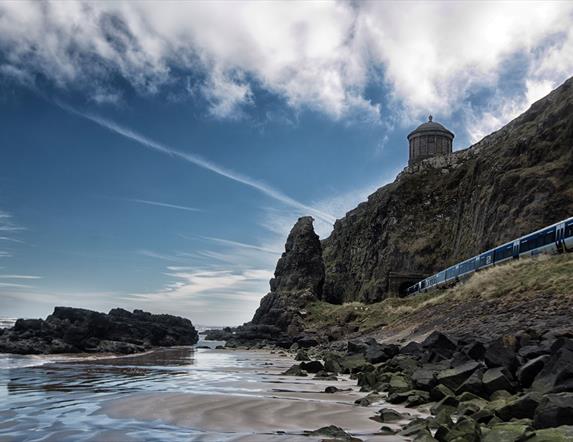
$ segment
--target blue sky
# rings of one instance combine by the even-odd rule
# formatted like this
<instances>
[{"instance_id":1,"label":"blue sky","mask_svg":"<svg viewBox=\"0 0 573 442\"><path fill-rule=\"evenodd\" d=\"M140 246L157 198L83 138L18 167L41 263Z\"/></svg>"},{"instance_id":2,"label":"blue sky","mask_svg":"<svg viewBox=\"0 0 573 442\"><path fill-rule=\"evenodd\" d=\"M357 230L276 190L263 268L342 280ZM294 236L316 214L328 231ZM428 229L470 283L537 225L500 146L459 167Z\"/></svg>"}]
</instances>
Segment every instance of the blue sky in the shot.
<instances>
[{"instance_id":1,"label":"blue sky","mask_svg":"<svg viewBox=\"0 0 573 442\"><path fill-rule=\"evenodd\" d=\"M456 134L455 149L466 147L509 121L573 73L572 7L567 3L344 3L179 2L174 3L4 2L0 6L0 316L45 316L58 304L105 310L117 306L184 315L199 324L237 324L248 321L265 292L290 228L298 216L311 214L321 237L328 236L333 222L381 185L391 181L407 162L406 134L431 113Z\"/></svg>"}]
</instances>

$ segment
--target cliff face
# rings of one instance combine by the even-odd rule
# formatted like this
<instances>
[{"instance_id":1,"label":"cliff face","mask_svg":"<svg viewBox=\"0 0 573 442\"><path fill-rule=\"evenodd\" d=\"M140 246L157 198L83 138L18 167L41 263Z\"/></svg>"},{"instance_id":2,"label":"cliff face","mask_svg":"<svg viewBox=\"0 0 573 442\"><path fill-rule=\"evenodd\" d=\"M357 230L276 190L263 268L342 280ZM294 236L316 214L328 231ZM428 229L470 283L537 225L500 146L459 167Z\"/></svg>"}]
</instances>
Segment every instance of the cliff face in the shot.
<instances>
[{"instance_id":1,"label":"cliff face","mask_svg":"<svg viewBox=\"0 0 573 442\"><path fill-rule=\"evenodd\" d=\"M321 298L324 280L324 268L321 243L313 228L313 219L309 217L301 217L290 232L285 246L285 250L278 262L275 272L275 276L270 282L271 292L263 298L252 320L252 324L259 325L272 325L292 335L302 332L302 323L298 312L308 303Z\"/></svg>"},{"instance_id":2,"label":"cliff face","mask_svg":"<svg viewBox=\"0 0 573 442\"><path fill-rule=\"evenodd\" d=\"M380 189L335 224L332 235L322 242L325 277L322 299L334 303L353 301L374 302L387 296L388 272L418 272L430 274L501 243L567 217L573 215L573 78L537 102L526 112L501 129L466 150L448 156L426 160L403 171L393 183Z\"/></svg>"}]
</instances>

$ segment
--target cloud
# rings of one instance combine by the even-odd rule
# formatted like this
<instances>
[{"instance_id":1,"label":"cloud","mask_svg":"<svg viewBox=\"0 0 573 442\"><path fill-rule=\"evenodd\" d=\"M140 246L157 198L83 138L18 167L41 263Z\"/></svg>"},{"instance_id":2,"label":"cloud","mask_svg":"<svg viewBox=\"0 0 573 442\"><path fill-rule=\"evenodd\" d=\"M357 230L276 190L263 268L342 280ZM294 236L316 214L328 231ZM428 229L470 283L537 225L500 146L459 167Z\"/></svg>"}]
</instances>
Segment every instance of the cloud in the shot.
<instances>
[{"instance_id":1,"label":"cloud","mask_svg":"<svg viewBox=\"0 0 573 442\"><path fill-rule=\"evenodd\" d=\"M183 160L190 163L224 177L247 186L253 188L267 196L284 204L314 215L327 222L334 222L335 218L328 214L313 207L304 204L292 198L280 191L263 182L223 167L216 164L197 155L180 151L146 137L128 128L121 126L116 123L95 115L78 111L74 108L62 103L57 103L62 109L87 119L113 132L138 143L143 146L166 155Z\"/></svg>"},{"instance_id":2,"label":"cloud","mask_svg":"<svg viewBox=\"0 0 573 442\"><path fill-rule=\"evenodd\" d=\"M187 211L194 212L201 212L204 210L200 209L191 207L172 204L154 201L139 199L126 198L125 200L127 201L154 206L170 208Z\"/></svg>"},{"instance_id":3,"label":"cloud","mask_svg":"<svg viewBox=\"0 0 573 442\"><path fill-rule=\"evenodd\" d=\"M263 90L281 98L292 109L308 108L338 119L362 113L368 122L380 120L383 105L407 122L427 114L448 115L469 109L467 103L474 91L483 88L496 89L504 84L504 69L517 55L523 58L514 74L527 89L523 94L524 105L531 104L531 94L540 84L555 86L571 75L573 64L573 29L570 25L573 6L570 2L533 1L529 2L317 2L176 2L166 8L156 2L25 2L0 2L0 50L4 55L0 70L5 76L27 84L38 78L46 79L60 89L80 90L94 102L117 102L122 91L114 83L119 76L141 94L155 94L168 90L195 98L199 94L203 96L212 115L224 118L240 116L244 108L258 105L256 90ZM487 111L499 119L504 115L495 113L495 104L516 91L504 91L503 95L491 97ZM369 96L368 87L386 92L376 101ZM479 118L480 109L473 109Z\"/></svg>"},{"instance_id":4,"label":"cloud","mask_svg":"<svg viewBox=\"0 0 573 442\"><path fill-rule=\"evenodd\" d=\"M32 275L24 275L12 274L9 274L5 275L0 275L0 279L40 279L43 277Z\"/></svg>"},{"instance_id":5,"label":"cloud","mask_svg":"<svg viewBox=\"0 0 573 442\"><path fill-rule=\"evenodd\" d=\"M248 249L255 250L276 255L281 253L280 249L273 249L262 246L253 245L231 240L219 238L205 236L201 236L200 238L215 242L222 244Z\"/></svg>"}]
</instances>

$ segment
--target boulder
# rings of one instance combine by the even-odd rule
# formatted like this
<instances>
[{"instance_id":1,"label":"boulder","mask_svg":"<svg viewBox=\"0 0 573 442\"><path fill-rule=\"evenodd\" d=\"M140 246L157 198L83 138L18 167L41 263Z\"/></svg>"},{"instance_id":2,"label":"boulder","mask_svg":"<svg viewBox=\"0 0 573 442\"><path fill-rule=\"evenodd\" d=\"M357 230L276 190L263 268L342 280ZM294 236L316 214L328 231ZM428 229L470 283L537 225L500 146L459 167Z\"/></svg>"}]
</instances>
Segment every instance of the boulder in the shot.
<instances>
[{"instance_id":1,"label":"boulder","mask_svg":"<svg viewBox=\"0 0 573 442\"><path fill-rule=\"evenodd\" d=\"M486 350L485 344L479 341L475 341L468 345L464 349L465 353L472 359L477 360L483 360Z\"/></svg>"},{"instance_id":2,"label":"boulder","mask_svg":"<svg viewBox=\"0 0 573 442\"><path fill-rule=\"evenodd\" d=\"M296 354L295 359L297 361L309 361L310 359L307 353L304 349L299 349Z\"/></svg>"},{"instance_id":3,"label":"boulder","mask_svg":"<svg viewBox=\"0 0 573 442\"><path fill-rule=\"evenodd\" d=\"M527 388L531 386L535 378L541 371L544 367L546 363L551 357L548 355L542 355L528 361L518 369L517 374L517 378L520 384L523 388Z\"/></svg>"},{"instance_id":4,"label":"boulder","mask_svg":"<svg viewBox=\"0 0 573 442\"><path fill-rule=\"evenodd\" d=\"M481 440L484 442L514 442L524 440L525 435L530 428L527 424L517 423L509 422L511 423L498 423L491 426L490 430L486 432Z\"/></svg>"},{"instance_id":5,"label":"boulder","mask_svg":"<svg viewBox=\"0 0 573 442\"><path fill-rule=\"evenodd\" d=\"M384 423L387 422L391 422L403 419L404 417L402 414L390 408L382 408L379 412L380 417L380 421Z\"/></svg>"},{"instance_id":6,"label":"boulder","mask_svg":"<svg viewBox=\"0 0 573 442\"><path fill-rule=\"evenodd\" d=\"M423 346L419 343L414 341L411 341L411 342L402 347L401 348L399 352L400 354L417 356L423 354L425 350Z\"/></svg>"},{"instance_id":7,"label":"boulder","mask_svg":"<svg viewBox=\"0 0 573 442\"><path fill-rule=\"evenodd\" d=\"M536 410L542 399L542 395L536 392L532 392L523 396L519 397L514 400L509 402L504 406L496 411L496 413L502 420L507 421L512 419L533 418Z\"/></svg>"},{"instance_id":8,"label":"boulder","mask_svg":"<svg viewBox=\"0 0 573 442\"><path fill-rule=\"evenodd\" d=\"M566 392L560 393L546 394L538 405L534 415L534 427L538 429L562 426L563 425L573 425L573 393Z\"/></svg>"},{"instance_id":9,"label":"boulder","mask_svg":"<svg viewBox=\"0 0 573 442\"><path fill-rule=\"evenodd\" d=\"M499 390L513 391L515 388L511 375L505 367L495 367L487 370L484 374L482 379L483 385L486 391L490 395Z\"/></svg>"},{"instance_id":10,"label":"boulder","mask_svg":"<svg viewBox=\"0 0 573 442\"><path fill-rule=\"evenodd\" d=\"M456 391L458 395L465 392L468 392L478 396L485 396L485 389L483 383L483 375L484 371L482 369L478 369L472 373L470 377L469 377L460 385Z\"/></svg>"},{"instance_id":11,"label":"boulder","mask_svg":"<svg viewBox=\"0 0 573 442\"><path fill-rule=\"evenodd\" d=\"M451 428L447 433L444 438L444 442L479 442L481 438L481 434L480 429L478 423L474 420L470 418L464 416L459 419Z\"/></svg>"},{"instance_id":12,"label":"boulder","mask_svg":"<svg viewBox=\"0 0 573 442\"><path fill-rule=\"evenodd\" d=\"M561 341L561 345L557 347L555 351L545 363L543 368L535 378L532 384L532 389L539 392L543 393L573 391L573 340Z\"/></svg>"},{"instance_id":13,"label":"boulder","mask_svg":"<svg viewBox=\"0 0 573 442\"><path fill-rule=\"evenodd\" d=\"M454 392L443 384L439 384L433 388L430 392L430 396L431 400L436 401L436 402L442 400L444 397L449 396L455 396Z\"/></svg>"},{"instance_id":14,"label":"boulder","mask_svg":"<svg viewBox=\"0 0 573 442\"><path fill-rule=\"evenodd\" d=\"M484 357L486 364L489 368L500 367L505 367L510 373L514 373L518 364L516 352L517 350L517 339L513 336L505 336L496 340L495 340L488 345Z\"/></svg>"},{"instance_id":15,"label":"boulder","mask_svg":"<svg viewBox=\"0 0 573 442\"><path fill-rule=\"evenodd\" d=\"M324 365L319 361L316 360L307 362L304 361L300 363L300 369L304 370L309 373L317 373L324 370Z\"/></svg>"},{"instance_id":16,"label":"boulder","mask_svg":"<svg viewBox=\"0 0 573 442\"><path fill-rule=\"evenodd\" d=\"M390 394L396 392L404 392L412 389L412 383L409 377L402 373L398 373L393 375L392 375L389 381L388 391Z\"/></svg>"},{"instance_id":17,"label":"boulder","mask_svg":"<svg viewBox=\"0 0 573 442\"><path fill-rule=\"evenodd\" d=\"M437 383L435 376L435 371L430 369L418 368L413 373L411 378L414 385L418 389L426 391L430 391Z\"/></svg>"},{"instance_id":18,"label":"boulder","mask_svg":"<svg viewBox=\"0 0 573 442\"><path fill-rule=\"evenodd\" d=\"M439 372L436 376L437 383L440 383L455 391L458 388L478 369L482 366L480 363L474 361L468 362L457 367Z\"/></svg>"},{"instance_id":19,"label":"boulder","mask_svg":"<svg viewBox=\"0 0 573 442\"><path fill-rule=\"evenodd\" d=\"M433 331L422 343L422 347L427 350L431 351L433 353L446 358L450 357L455 351L457 347L455 342L444 334L436 331Z\"/></svg>"},{"instance_id":20,"label":"boulder","mask_svg":"<svg viewBox=\"0 0 573 442\"><path fill-rule=\"evenodd\" d=\"M327 353L324 357L324 368L327 372L331 372L336 374L341 373L343 368L342 365L342 361L343 357L335 353Z\"/></svg>"},{"instance_id":21,"label":"boulder","mask_svg":"<svg viewBox=\"0 0 573 442\"><path fill-rule=\"evenodd\" d=\"M284 372L281 374L288 376L298 376L305 377L309 375L302 369L301 369L300 365L296 364L295 364L288 369Z\"/></svg>"},{"instance_id":22,"label":"boulder","mask_svg":"<svg viewBox=\"0 0 573 442\"><path fill-rule=\"evenodd\" d=\"M306 434L310 436L323 436L329 438L328 440L350 442L360 442L361 439L356 438L339 427L334 425L329 426L320 428L320 429L312 431L305 431Z\"/></svg>"},{"instance_id":23,"label":"boulder","mask_svg":"<svg viewBox=\"0 0 573 442\"><path fill-rule=\"evenodd\" d=\"M543 429L535 430L532 434L528 435L527 442L568 442L573 441L573 426L559 426L561 427Z\"/></svg>"}]
</instances>

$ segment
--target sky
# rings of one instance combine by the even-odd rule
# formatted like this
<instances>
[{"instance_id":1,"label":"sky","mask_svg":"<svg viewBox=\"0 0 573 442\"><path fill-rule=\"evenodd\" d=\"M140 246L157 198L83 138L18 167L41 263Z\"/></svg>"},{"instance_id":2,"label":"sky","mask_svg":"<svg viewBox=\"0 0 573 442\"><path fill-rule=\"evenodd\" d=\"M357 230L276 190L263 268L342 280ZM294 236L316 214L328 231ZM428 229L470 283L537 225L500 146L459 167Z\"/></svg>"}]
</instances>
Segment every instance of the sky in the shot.
<instances>
[{"instance_id":1,"label":"sky","mask_svg":"<svg viewBox=\"0 0 573 442\"><path fill-rule=\"evenodd\" d=\"M463 149L501 127L573 74L573 2L390 2L320 1L294 2L164 2L6 1L0 2L0 317L44 317L60 304L104 311L116 307L182 315L201 325L237 325L249 320L265 293L289 231L299 216L312 215L320 238L328 237L334 222L379 187L392 181L407 163L407 134L431 115L455 133L454 149Z\"/></svg>"}]
</instances>

